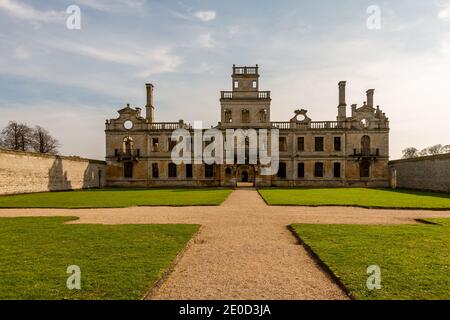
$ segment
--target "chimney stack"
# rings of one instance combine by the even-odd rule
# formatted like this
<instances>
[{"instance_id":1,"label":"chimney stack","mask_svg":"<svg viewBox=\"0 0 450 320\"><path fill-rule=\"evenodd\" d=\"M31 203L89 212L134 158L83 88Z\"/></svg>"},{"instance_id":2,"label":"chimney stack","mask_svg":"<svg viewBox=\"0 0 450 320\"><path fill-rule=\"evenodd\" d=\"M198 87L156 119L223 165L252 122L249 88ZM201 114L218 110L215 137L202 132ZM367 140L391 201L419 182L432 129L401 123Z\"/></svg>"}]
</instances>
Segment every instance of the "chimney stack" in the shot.
<instances>
[{"instance_id":1,"label":"chimney stack","mask_svg":"<svg viewBox=\"0 0 450 320\"><path fill-rule=\"evenodd\" d=\"M150 123L153 122L154 122L154 115L153 96L153 91L154 87L151 83L147 83L146 86L147 97L146 110L146 118Z\"/></svg>"},{"instance_id":2,"label":"chimney stack","mask_svg":"<svg viewBox=\"0 0 450 320\"><path fill-rule=\"evenodd\" d=\"M372 89L370 89L366 92L367 96L367 106L372 107L373 109L374 103L374 91L376 90Z\"/></svg>"},{"instance_id":3,"label":"chimney stack","mask_svg":"<svg viewBox=\"0 0 450 320\"><path fill-rule=\"evenodd\" d=\"M345 121L346 119L346 81L340 81L338 85L339 87L339 97L338 114L337 121Z\"/></svg>"}]
</instances>

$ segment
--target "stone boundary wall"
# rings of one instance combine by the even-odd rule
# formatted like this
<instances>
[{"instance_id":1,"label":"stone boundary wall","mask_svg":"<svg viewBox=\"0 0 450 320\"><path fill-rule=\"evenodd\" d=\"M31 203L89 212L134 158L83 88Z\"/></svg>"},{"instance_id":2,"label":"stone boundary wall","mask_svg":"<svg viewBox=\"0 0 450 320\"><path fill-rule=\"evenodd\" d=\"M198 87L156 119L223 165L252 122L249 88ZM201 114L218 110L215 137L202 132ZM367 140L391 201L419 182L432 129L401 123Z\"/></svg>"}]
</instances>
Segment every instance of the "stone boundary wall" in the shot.
<instances>
[{"instance_id":1,"label":"stone boundary wall","mask_svg":"<svg viewBox=\"0 0 450 320\"><path fill-rule=\"evenodd\" d=\"M450 154L440 155L398 160L389 162L389 170L391 187L434 191L450 193Z\"/></svg>"},{"instance_id":2,"label":"stone boundary wall","mask_svg":"<svg viewBox=\"0 0 450 320\"><path fill-rule=\"evenodd\" d=\"M52 155L27 152L22 152L0 149L0 195L5 194L14 194L38 192L70 190L88 188L96 188L105 186L106 167L106 163L102 161L86 159L75 157L56 156Z\"/></svg>"}]
</instances>

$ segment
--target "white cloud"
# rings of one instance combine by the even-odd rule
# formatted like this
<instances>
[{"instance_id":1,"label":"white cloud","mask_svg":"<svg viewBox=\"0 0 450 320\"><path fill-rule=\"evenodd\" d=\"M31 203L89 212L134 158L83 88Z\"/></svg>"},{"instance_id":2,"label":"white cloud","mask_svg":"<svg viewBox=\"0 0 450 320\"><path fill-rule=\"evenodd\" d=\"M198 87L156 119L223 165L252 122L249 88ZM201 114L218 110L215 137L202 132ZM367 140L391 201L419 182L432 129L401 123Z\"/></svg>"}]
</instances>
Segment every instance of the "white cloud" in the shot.
<instances>
[{"instance_id":1,"label":"white cloud","mask_svg":"<svg viewBox=\"0 0 450 320\"><path fill-rule=\"evenodd\" d=\"M30 58L31 57L31 53L26 49L25 48L20 46L20 47L15 48L13 53L13 57L18 60L26 60Z\"/></svg>"},{"instance_id":2,"label":"white cloud","mask_svg":"<svg viewBox=\"0 0 450 320\"><path fill-rule=\"evenodd\" d=\"M216 12L214 11L196 11L198 12L194 12L194 16L202 21L206 22L214 20L216 17Z\"/></svg>"},{"instance_id":3,"label":"white cloud","mask_svg":"<svg viewBox=\"0 0 450 320\"><path fill-rule=\"evenodd\" d=\"M213 38L211 33L207 33L200 35L198 38L198 44L203 48L212 48L216 47L216 43L214 39Z\"/></svg>"},{"instance_id":4,"label":"white cloud","mask_svg":"<svg viewBox=\"0 0 450 320\"><path fill-rule=\"evenodd\" d=\"M442 20L449 20L450 18L450 4L449 4L442 7L438 14L438 18Z\"/></svg>"},{"instance_id":5,"label":"white cloud","mask_svg":"<svg viewBox=\"0 0 450 320\"><path fill-rule=\"evenodd\" d=\"M26 20L33 22L58 22L65 18L66 14L62 11L56 11L52 10L46 11L35 10L32 6L12 0L0 0L0 9L15 17L19 19Z\"/></svg>"}]
</instances>

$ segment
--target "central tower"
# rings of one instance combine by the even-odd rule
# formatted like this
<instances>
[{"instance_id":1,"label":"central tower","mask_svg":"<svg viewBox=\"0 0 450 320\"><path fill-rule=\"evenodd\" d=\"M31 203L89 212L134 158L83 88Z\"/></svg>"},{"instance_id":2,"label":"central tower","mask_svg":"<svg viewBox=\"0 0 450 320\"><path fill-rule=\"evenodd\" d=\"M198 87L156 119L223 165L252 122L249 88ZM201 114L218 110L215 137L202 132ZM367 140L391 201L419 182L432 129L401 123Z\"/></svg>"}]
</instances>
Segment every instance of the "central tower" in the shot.
<instances>
[{"instance_id":1,"label":"central tower","mask_svg":"<svg viewBox=\"0 0 450 320\"><path fill-rule=\"evenodd\" d=\"M232 91L222 91L220 100L221 104L221 126L225 128L262 128L270 126L270 103L271 105L270 91L259 91L259 74L258 65L254 66L247 66L237 67L233 64L232 81Z\"/></svg>"}]
</instances>

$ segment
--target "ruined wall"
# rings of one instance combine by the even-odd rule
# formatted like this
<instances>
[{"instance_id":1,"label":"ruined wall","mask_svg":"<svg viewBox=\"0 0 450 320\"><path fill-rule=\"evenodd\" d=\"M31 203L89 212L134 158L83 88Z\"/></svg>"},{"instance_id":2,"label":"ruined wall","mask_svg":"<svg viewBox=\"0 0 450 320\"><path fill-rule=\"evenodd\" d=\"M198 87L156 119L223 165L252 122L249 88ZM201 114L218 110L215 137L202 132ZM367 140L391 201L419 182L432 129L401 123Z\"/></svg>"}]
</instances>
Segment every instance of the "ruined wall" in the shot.
<instances>
[{"instance_id":1,"label":"ruined wall","mask_svg":"<svg viewBox=\"0 0 450 320\"><path fill-rule=\"evenodd\" d=\"M390 182L392 187L414 189L435 191L444 192L450 192L450 154L441 155L393 161L389 163Z\"/></svg>"},{"instance_id":2,"label":"ruined wall","mask_svg":"<svg viewBox=\"0 0 450 320\"><path fill-rule=\"evenodd\" d=\"M74 157L68 157L47 155L25 152L19 152L0 149L0 194L10 194L66 190L101 187L105 186L106 164L101 161L91 160Z\"/></svg>"}]
</instances>

